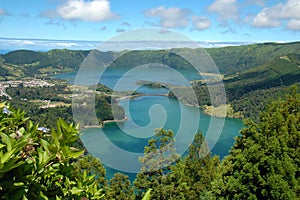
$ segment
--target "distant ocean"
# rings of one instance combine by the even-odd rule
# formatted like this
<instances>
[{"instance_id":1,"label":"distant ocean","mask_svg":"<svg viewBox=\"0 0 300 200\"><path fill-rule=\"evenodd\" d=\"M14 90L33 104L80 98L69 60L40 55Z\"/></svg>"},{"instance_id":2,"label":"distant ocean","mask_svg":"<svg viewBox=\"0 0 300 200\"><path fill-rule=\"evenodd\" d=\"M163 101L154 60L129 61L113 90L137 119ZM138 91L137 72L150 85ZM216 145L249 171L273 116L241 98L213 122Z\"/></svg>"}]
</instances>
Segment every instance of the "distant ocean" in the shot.
<instances>
[{"instance_id":1,"label":"distant ocean","mask_svg":"<svg viewBox=\"0 0 300 200\"><path fill-rule=\"evenodd\" d=\"M52 49L61 49L82 50L86 50L97 49L97 47L103 42L99 41L91 41L69 40L60 40L38 39L29 39L7 38L0 38L0 54L4 54L9 52L12 51L23 49L37 51L48 51ZM205 48L214 48L228 46L237 46L241 45L250 44L250 42L211 42L201 41L197 43L200 45L198 46Z\"/></svg>"},{"instance_id":2,"label":"distant ocean","mask_svg":"<svg viewBox=\"0 0 300 200\"><path fill-rule=\"evenodd\" d=\"M62 49L83 50L88 50L97 48L97 46L102 42L96 41L86 41L64 40L56 40L34 39L29 39L7 38L0 38L0 52L1 54L16 50L24 49L28 50L39 51L48 51L52 49Z\"/></svg>"}]
</instances>

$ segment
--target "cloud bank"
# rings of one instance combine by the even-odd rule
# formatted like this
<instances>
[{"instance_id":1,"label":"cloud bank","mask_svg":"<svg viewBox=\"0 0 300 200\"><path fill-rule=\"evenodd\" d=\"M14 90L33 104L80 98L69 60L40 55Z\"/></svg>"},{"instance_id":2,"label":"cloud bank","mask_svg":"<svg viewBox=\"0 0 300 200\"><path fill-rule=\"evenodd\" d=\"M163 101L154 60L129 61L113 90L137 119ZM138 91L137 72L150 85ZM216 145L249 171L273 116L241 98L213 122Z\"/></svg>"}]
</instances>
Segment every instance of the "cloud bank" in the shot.
<instances>
[{"instance_id":1,"label":"cloud bank","mask_svg":"<svg viewBox=\"0 0 300 200\"><path fill-rule=\"evenodd\" d=\"M288 29L293 30L300 30L300 1L298 0L288 0L284 3L280 3L275 5L271 7L267 7L261 10L255 17L252 23L253 26L262 28L271 27L277 27L281 26L286 23L285 27Z\"/></svg>"},{"instance_id":2,"label":"cloud bank","mask_svg":"<svg viewBox=\"0 0 300 200\"><path fill-rule=\"evenodd\" d=\"M193 16L192 21L193 27L198 30L203 30L207 29L211 26L211 22L207 17Z\"/></svg>"},{"instance_id":3,"label":"cloud bank","mask_svg":"<svg viewBox=\"0 0 300 200\"><path fill-rule=\"evenodd\" d=\"M238 8L238 4L237 0L217 0L211 4L207 9L210 12L217 14L219 17L219 23L224 26L228 24L228 20L233 20L237 21L240 17L239 11Z\"/></svg>"},{"instance_id":4,"label":"cloud bank","mask_svg":"<svg viewBox=\"0 0 300 200\"><path fill-rule=\"evenodd\" d=\"M156 8L155 8L145 11L145 15L148 17L156 17L160 18L160 20L159 25L164 28L185 28L189 23L189 19L188 19L191 13L188 9L182 9L174 7L168 8L163 7L165 6L161 6Z\"/></svg>"},{"instance_id":5,"label":"cloud bank","mask_svg":"<svg viewBox=\"0 0 300 200\"><path fill-rule=\"evenodd\" d=\"M167 8L163 6L158 7L150 9L151 10L146 10L144 13L146 17L154 17L159 18L159 22L158 26L162 27L163 28L185 28L189 26L191 21L193 26L196 30L204 30L210 27L211 26L211 22L208 18L200 16L193 16L193 14L190 10L173 7ZM155 23L147 22L145 23L149 24L153 24ZM192 20L189 19L192 17Z\"/></svg>"},{"instance_id":6,"label":"cloud bank","mask_svg":"<svg viewBox=\"0 0 300 200\"><path fill-rule=\"evenodd\" d=\"M79 20L93 22L98 22L110 20L119 19L119 16L111 11L110 6L110 2L107 0L94 0L90 1L78 0L68 0L65 4L58 6L56 10L47 10L43 12L42 12L40 16L50 18L60 18L66 20Z\"/></svg>"}]
</instances>

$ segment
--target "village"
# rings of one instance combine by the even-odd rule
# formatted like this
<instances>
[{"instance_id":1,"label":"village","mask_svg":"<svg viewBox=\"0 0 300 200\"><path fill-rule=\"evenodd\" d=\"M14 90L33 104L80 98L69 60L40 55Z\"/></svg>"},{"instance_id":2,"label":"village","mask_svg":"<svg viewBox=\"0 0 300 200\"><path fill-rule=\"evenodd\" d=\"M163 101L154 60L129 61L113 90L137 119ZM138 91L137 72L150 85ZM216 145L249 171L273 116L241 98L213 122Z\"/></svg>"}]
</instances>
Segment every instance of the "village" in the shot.
<instances>
[{"instance_id":1,"label":"village","mask_svg":"<svg viewBox=\"0 0 300 200\"><path fill-rule=\"evenodd\" d=\"M5 89L9 87L16 87L20 86L27 87L52 87L56 85L54 84L52 84L40 79L33 79L31 80L24 80L6 81L1 81L0 84L0 95L1 97L4 96L8 98L8 99L12 99L11 96L6 93Z\"/></svg>"}]
</instances>

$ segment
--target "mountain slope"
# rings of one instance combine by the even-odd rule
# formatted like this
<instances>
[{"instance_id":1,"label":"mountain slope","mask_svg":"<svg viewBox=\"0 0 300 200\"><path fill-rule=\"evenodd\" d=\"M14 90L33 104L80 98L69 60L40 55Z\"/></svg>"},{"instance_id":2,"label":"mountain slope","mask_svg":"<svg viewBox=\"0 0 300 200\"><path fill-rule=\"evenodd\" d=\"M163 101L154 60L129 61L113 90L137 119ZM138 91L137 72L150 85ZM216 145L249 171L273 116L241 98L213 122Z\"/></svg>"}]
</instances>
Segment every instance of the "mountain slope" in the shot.
<instances>
[{"instance_id":1,"label":"mountain slope","mask_svg":"<svg viewBox=\"0 0 300 200\"><path fill-rule=\"evenodd\" d=\"M243 94L255 90L262 89L266 89L279 86L287 86L295 83L300 82L300 64L299 57L300 59L300 54L295 54L293 53L286 56L276 58L269 62L260 66L246 71L232 78L228 78L224 80L224 81L229 99L233 99L237 98Z\"/></svg>"},{"instance_id":2,"label":"mountain slope","mask_svg":"<svg viewBox=\"0 0 300 200\"><path fill-rule=\"evenodd\" d=\"M292 43L267 43L257 44L238 46L227 47L206 49L207 51L215 62L219 69L222 74L232 74L244 71L264 64L274 59L279 57L284 56L290 53L300 53L300 42L294 42Z\"/></svg>"},{"instance_id":3,"label":"mountain slope","mask_svg":"<svg viewBox=\"0 0 300 200\"><path fill-rule=\"evenodd\" d=\"M31 77L34 75L44 75L56 73L72 72L77 71L81 64L91 51L61 49L45 52L40 52L25 50L19 50L0 55L0 78L4 79ZM231 75L243 72L246 70L254 68L269 62L274 59L294 53L299 54L300 50L300 42L296 42L292 43L268 43L239 46L218 48L211 48L205 49L214 61L219 69L220 73L227 75ZM112 63L112 66L123 67L133 67L144 64L157 63L167 65L176 69L181 68L192 68L191 64L182 58L172 50L138 50L126 52ZM175 50L175 52L191 53L193 55L202 55L198 53L203 53L203 49L193 49L184 48ZM113 52L106 52L108 57L113 57L115 53ZM95 51L98 53L105 53L103 52Z\"/></svg>"}]
</instances>

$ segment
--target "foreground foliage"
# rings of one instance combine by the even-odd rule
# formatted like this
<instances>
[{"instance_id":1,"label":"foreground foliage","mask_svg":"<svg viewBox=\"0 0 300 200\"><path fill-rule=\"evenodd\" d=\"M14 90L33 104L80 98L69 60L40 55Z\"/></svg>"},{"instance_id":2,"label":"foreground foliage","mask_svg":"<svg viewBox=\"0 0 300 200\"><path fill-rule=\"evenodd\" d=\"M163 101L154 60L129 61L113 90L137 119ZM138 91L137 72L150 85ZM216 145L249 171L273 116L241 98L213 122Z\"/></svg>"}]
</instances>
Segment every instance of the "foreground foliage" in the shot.
<instances>
[{"instance_id":1,"label":"foreground foliage","mask_svg":"<svg viewBox=\"0 0 300 200\"><path fill-rule=\"evenodd\" d=\"M1 103L0 122L0 195L2 199L80 199L84 197L94 199L98 199L102 197L101 190L93 175L92 177L85 172L80 174L72 175L75 169L73 160L78 158L83 154L83 150L78 149L73 147L74 142L78 140L78 130L76 126L72 124L69 125L61 119L57 120L57 129L52 128L49 132L38 129L38 125L34 124L25 116L25 112L10 109Z\"/></svg>"}]
</instances>

